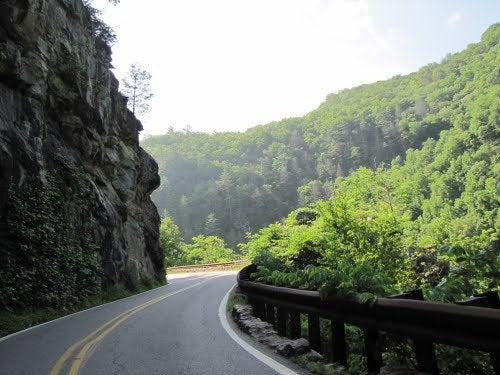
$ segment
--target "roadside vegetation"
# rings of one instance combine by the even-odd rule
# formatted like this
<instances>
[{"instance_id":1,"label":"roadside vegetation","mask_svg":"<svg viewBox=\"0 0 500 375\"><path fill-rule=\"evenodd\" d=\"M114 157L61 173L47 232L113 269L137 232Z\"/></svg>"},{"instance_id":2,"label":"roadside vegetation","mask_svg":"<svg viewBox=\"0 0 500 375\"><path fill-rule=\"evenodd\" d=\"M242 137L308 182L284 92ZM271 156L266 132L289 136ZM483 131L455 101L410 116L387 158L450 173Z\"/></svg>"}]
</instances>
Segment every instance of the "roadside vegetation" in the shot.
<instances>
[{"instance_id":1,"label":"roadside vegetation","mask_svg":"<svg viewBox=\"0 0 500 375\"><path fill-rule=\"evenodd\" d=\"M241 255L237 254L225 244L224 240L214 235L205 235L201 234L192 238L190 243L185 243L181 235L179 228L170 217L166 216L162 220L160 227L160 244L165 252L165 263L167 268L177 266L203 264L227 262L241 259Z\"/></svg>"},{"instance_id":2,"label":"roadside vegetation","mask_svg":"<svg viewBox=\"0 0 500 375\"><path fill-rule=\"evenodd\" d=\"M493 211L476 217L471 209L469 215L451 216L449 208L436 217L419 207L422 212L417 218L413 214L414 206L405 203L414 201L408 194L420 195L417 191L398 186L394 181L402 181L401 173L407 168L396 166L388 171L372 171L362 168L347 178L338 180L334 187L335 195L328 200L318 202L305 209L296 210L282 222L273 224L255 234L249 236L249 242L240 247L259 268L255 276L259 281L268 281L275 285L301 287L345 295L356 293L368 298L388 295L399 291L423 288L428 299L454 302L480 292L499 289L500 285L500 261L494 211L497 197L492 193L489 204ZM404 180L412 187L411 176L405 176Z\"/></svg>"}]
</instances>

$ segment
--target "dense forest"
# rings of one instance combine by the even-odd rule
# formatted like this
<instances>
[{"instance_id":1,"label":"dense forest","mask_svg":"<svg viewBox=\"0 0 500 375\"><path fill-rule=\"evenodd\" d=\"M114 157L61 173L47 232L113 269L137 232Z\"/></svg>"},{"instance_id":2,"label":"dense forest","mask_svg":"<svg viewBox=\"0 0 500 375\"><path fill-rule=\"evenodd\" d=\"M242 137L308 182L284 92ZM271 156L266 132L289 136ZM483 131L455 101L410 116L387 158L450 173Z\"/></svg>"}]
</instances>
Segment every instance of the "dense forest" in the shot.
<instances>
[{"instance_id":1,"label":"dense forest","mask_svg":"<svg viewBox=\"0 0 500 375\"><path fill-rule=\"evenodd\" d=\"M291 118L252 128L243 133L221 133L209 134L169 130L166 135L147 137L141 145L158 160L162 182L160 188L152 194L161 215L171 217L179 227L181 237L187 241L200 234L221 237L232 247L245 241L246 236L288 215L290 211L334 195L334 183L363 167L377 172L375 178L386 179L388 196L418 229L415 241L429 246L453 236L471 237L487 231L492 238L497 236L498 222L499 163L500 59L499 55L500 25L495 23L484 34L480 42L459 53L446 56L441 63L430 64L411 74L330 94L318 108L301 118ZM354 179L366 172L358 172L350 179Z\"/></svg>"}]
</instances>

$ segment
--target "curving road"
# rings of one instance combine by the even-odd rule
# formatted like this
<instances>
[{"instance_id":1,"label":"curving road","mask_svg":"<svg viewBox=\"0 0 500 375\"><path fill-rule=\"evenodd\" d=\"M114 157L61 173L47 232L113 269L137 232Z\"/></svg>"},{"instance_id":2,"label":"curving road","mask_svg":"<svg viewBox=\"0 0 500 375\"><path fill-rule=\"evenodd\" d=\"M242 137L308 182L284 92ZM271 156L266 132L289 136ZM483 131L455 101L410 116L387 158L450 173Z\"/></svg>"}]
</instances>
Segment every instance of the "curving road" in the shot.
<instances>
[{"instance_id":1,"label":"curving road","mask_svg":"<svg viewBox=\"0 0 500 375\"><path fill-rule=\"evenodd\" d=\"M169 280L169 285L135 296L98 307L57 320L0 340L0 375L128 375L219 374L257 375L278 374L275 370L255 358L234 341L225 330L218 315L222 299L235 282L235 274L199 274ZM294 373L285 369L282 373Z\"/></svg>"}]
</instances>

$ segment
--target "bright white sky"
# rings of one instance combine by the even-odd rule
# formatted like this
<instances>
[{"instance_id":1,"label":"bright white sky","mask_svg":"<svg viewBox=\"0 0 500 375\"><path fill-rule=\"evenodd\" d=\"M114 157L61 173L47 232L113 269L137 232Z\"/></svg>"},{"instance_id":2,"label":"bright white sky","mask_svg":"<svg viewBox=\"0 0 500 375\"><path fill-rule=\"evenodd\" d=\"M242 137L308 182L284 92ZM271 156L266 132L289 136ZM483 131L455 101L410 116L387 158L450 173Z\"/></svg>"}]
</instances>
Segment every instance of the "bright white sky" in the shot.
<instances>
[{"instance_id":1,"label":"bright white sky","mask_svg":"<svg viewBox=\"0 0 500 375\"><path fill-rule=\"evenodd\" d=\"M145 134L163 134L171 126L177 130L190 127L193 132L242 131L250 127L293 116L301 116L316 108L328 94L343 89L411 72L428 63L440 61L449 52L459 52L470 43L479 41L482 33L492 24L500 21L500 0L212 0L123 0L115 7L109 6L105 0L93 0L94 6L105 11L102 18L117 32L118 41L113 48L113 62L117 78L123 78L131 63L139 63L151 73L154 96L150 115L142 119Z\"/></svg>"}]
</instances>

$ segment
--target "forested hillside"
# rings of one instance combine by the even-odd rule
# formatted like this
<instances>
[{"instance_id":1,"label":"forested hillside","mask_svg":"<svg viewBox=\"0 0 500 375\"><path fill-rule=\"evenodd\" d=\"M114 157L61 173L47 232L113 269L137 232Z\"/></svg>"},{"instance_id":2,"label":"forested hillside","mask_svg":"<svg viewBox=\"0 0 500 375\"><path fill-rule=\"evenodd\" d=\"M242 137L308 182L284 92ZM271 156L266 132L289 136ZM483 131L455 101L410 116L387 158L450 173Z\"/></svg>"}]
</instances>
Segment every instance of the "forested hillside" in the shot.
<instances>
[{"instance_id":1,"label":"forested hillside","mask_svg":"<svg viewBox=\"0 0 500 375\"><path fill-rule=\"evenodd\" d=\"M330 94L319 108L300 118L291 118L252 128L244 133L224 133L210 134L170 131L165 135L149 137L141 145L158 160L162 184L152 197L160 212L170 216L179 226L186 242L200 233L221 236L232 246L244 241L246 232L253 232L287 215L292 209L330 197L335 179L349 175L362 166L376 171L389 182L391 195L393 187L397 192L398 202L411 221L420 226L424 235L419 241L425 243L426 236L446 236L454 231L464 236L480 234L483 229L497 233L498 218L499 168L500 56L499 52L500 24L495 24L485 32L480 42L457 54L449 55L439 64L431 64L414 73Z\"/></svg>"}]
</instances>

